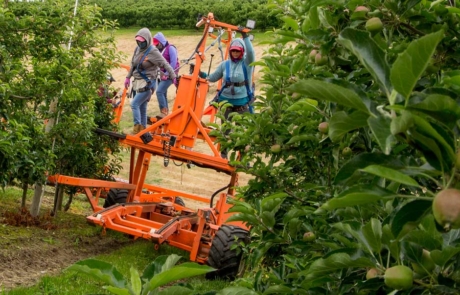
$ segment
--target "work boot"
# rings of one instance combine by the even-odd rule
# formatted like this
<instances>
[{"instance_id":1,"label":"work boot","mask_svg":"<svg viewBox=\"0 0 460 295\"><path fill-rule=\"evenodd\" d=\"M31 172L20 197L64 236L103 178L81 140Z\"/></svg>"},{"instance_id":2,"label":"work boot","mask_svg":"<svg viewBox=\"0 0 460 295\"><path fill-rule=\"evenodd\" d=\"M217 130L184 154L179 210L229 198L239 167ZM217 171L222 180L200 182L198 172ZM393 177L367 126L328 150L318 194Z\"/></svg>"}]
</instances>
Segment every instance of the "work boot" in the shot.
<instances>
[{"instance_id":1,"label":"work boot","mask_svg":"<svg viewBox=\"0 0 460 295\"><path fill-rule=\"evenodd\" d=\"M169 113L169 112L168 108L163 108L159 111L161 112L159 116L159 117L163 118L167 116Z\"/></svg>"},{"instance_id":2,"label":"work boot","mask_svg":"<svg viewBox=\"0 0 460 295\"><path fill-rule=\"evenodd\" d=\"M133 128L133 133L130 135L134 135L138 133L143 129L140 128L144 127L140 124L135 124Z\"/></svg>"}]
</instances>

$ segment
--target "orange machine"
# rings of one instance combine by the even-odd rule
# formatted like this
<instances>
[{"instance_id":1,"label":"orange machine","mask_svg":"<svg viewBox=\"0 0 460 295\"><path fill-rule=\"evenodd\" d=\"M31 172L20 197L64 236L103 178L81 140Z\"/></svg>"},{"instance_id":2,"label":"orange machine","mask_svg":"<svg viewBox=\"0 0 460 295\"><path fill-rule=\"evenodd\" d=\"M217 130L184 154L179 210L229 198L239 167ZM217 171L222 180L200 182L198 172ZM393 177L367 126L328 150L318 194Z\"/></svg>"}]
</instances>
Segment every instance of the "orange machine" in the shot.
<instances>
[{"instance_id":1,"label":"orange machine","mask_svg":"<svg viewBox=\"0 0 460 295\"><path fill-rule=\"evenodd\" d=\"M61 185L79 186L83 189L95 213L86 218L91 223L128 234L135 238L144 238L152 241L157 249L163 242L190 252L190 260L211 265L218 270L214 275L231 278L237 274L241 255L232 245L248 239L248 229L241 223L225 223L229 216L230 200L234 195L238 180L238 176L234 167L229 165L228 160L221 158L218 144L210 133L211 129L201 125L201 118L205 114L206 98L209 86L206 80L199 77L200 68L206 57L205 48L208 37L214 38L213 29L226 30L226 39L221 41L226 45L225 57L228 56L229 46L235 31L242 30L239 27L216 21L211 13L199 20L197 26L204 25L204 32L195 50L194 57L195 64L190 74L181 76L173 109L169 115L159 120L153 119L152 124L136 135L127 135L100 129L96 132L118 139L120 143L131 148L129 183L104 181L100 180L77 178L62 175L58 176L57 182ZM165 166L172 160L212 169L229 175L229 182L226 187L214 193L210 200L201 196L166 189L144 183L152 155L163 157ZM210 205L202 209L192 210L185 207L183 198L204 202ZM209 148L209 154L193 150L197 139L203 140ZM215 111L208 108L206 114L210 114L213 122ZM106 198L103 207L99 202L101 198ZM243 28L243 32L249 32L249 28ZM214 199L218 195L218 200L214 203ZM124 91L123 98L127 95Z\"/></svg>"}]
</instances>

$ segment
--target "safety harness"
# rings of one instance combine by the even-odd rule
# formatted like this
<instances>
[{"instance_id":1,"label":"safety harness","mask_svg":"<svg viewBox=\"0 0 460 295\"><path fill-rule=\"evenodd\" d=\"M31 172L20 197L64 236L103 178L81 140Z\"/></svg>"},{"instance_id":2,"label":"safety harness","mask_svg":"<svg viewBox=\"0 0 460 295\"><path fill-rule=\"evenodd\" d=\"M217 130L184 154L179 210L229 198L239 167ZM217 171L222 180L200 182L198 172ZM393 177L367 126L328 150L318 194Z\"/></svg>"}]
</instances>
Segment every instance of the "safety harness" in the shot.
<instances>
[{"instance_id":1,"label":"safety harness","mask_svg":"<svg viewBox=\"0 0 460 295\"><path fill-rule=\"evenodd\" d=\"M145 70L142 66L142 64L145 59L147 55L150 51L152 49L152 45L150 45L146 50L144 54L139 61L139 62L136 67L136 69L140 75L147 83L147 85L146 86L142 88L137 90L137 92L144 92L155 87L154 83L148 78L145 72ZM138 48L138 46L135 50L135 54L137 52ZM139 67L141 67L141 71L140 72Z\"/></svg>"},{"instance_id":2,"label":"safety harness","mask_svg":"<svg viewBox=\"0 0 460 295\"><path fill-rule=\"evenodd\" d=\"M226 75L225 83L222 87L218 93L218 97L220 97L221 93L223 92L224 88L238 86L243 86L243 84L246 88L248 99L248 104L250 112L253 113L253 109L251 105L254 102L255 98L254 94L255 86L253 82L250 88L249 83L249 82L247 70L245 63L243 61L243 67L244 81L242 82L231 82L230 75L230 60L226 60L228 61L225 61L225 77ZM231 90L233 95L233 93L234 89L232 88Z\"/></svg>"}]
</instances>

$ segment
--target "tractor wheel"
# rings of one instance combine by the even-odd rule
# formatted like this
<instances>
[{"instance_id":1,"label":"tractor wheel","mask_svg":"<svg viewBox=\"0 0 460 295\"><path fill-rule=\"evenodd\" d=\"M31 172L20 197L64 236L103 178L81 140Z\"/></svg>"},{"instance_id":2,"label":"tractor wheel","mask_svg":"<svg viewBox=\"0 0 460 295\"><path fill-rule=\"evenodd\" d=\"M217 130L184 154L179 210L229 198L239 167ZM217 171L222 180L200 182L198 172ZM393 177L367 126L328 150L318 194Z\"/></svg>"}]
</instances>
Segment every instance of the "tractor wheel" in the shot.
<instances>
[{"instance_id":1,"label":"tractor wheel","mask_svg":"<svg viewBox=\"0 0 460 295\"><path fill-rule=\"evenodd\" d=\"M180 197L175 197L175 204L185 207L185 203L183 199Z\"/></svg>"},{"instance_id":2,"label":"tractor wheel","mask_svg":"<svg viewBox=\"0 0 460 295\"><path fill-rule=\"evenodd\" d=\"M110 189L104 203L103 208L107 208L113 205L117 204L126 203L127 198L129 194L129 191L125 189Z\"/></svg>"},{"instance_id":3,"label":"tractor wheel","mask_svg":"<svg viewBox=\"0 0 460 295\"><path fill-rule=\"evenodd\" d=\"M229 225L222 225L219 229L214 237L208 258L208 264L218 270L206 275L206 279L217 279L217 278L229 280L234 280L237 276L242 255L241 249L232 249L232 246L236 243L240 243L241 241L245 244L249 242L249 232L237 226Z\"/></svg>"}]
</instances>

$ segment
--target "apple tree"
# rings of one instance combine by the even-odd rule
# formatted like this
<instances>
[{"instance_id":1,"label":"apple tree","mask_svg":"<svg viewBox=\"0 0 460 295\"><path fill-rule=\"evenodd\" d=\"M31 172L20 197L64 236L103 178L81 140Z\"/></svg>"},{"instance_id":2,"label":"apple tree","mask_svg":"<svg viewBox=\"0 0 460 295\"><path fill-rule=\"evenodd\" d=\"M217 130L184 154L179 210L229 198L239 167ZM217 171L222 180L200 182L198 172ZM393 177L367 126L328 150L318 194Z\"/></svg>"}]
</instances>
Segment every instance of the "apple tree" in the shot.
<instances>
[{"instance_id":1,"label":"apple tree","mask_svg":"<svg viewBox=\"0 0 460 295\"><path fill-rule=\"evenodd\" d=\"M14 180L20 181L25 189L31 183L43 184L46 180L46 175L57 173L86 177L99 177L116 172L119 166L119 159L110 155L119 151L118 143L108 138L102 137L93 132L95 127L114 130L116 126L110 122L113 117L112 109L97 95L97 89L106 79L107 73L119 63L120 57L116 50L113 34L117 23L101 19L100 9L95 6L81 5L75 10L74 4L67 1L46 1L44 2L10 2L7 8L0 8L0 21L2 28L0 35L0 96L0 129L3 134L0 145L0 152L6 156L1 160L2 172L0 178L2 187Z\"/></svg>"},{"instance_id":2,"label":"apple tree","mask_svg":"<svg viewBox=\"0 0 460 295\"><path fill-rule=\"evenodd\" d=\"M220 139L223 145L233 150L232 163L253 176L246 187L241 189L232 211L237 212L231 219L245 222L251 227L252 241L245 249L246 273L233 290L246 290L247 294L455 294L460 286L460 188L457 156L460 118L459 23L460 5L450 1L327 1L291 1L273 0L270 7L285 24L274 31L270 49L256 65L263 67L263 91L258 97L255 114L235 115L232 123L223 124L222 130L231 128L232 133Z\"/></svg>"}]
</instances>

